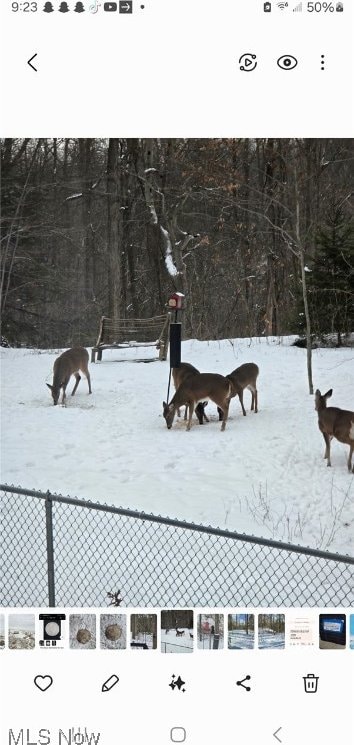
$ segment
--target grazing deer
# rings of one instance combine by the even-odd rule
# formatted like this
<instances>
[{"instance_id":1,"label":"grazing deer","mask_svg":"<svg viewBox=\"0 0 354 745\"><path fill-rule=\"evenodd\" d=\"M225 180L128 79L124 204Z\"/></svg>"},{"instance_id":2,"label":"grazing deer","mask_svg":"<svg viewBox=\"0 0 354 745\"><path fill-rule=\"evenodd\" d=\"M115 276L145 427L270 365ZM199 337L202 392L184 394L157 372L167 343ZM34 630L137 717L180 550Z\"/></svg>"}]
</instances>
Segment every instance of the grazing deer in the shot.
<instances>
[{"instance_id":1,"label":"grazing deer","mask_svg":"<svg viewBox=\"0 0 354 745\"><path fill-rule=\"evenodd\" d=\"M199 375L200 371L191 364L185 362L181 362L179 367L172 368L172 375L176 392L179 387L186 379L192 375ZM205 413L205 407L208 402L199 402L196 407L195 412L198 419L200 425L202 426L204 418L207 423L209 420ZM188 419L187 418L187 407L186 405L184 415L184 420ZM180 411L178 408L177 415L180 416Z\"/></svg>"},{"instance_id":2,"label":"grazing deer","mask_svg":"<svg viewBox=\"0 0 354 745\"><path fill-rule=\"evenodd\" d=\"M179 637L185 635L185 630L178 630L178 628L176 628L176 636Z\"/></svg>"},{"instance_id":3,"label":"grazing deer","mask_svg":"<svg viewBox=\"0 0 354 745\"><path fill-rule=\"evenodd\" d=\"M258 402L257 379L259 372L258 366L254 363L245 363L226 376L228 380L230 380L232 387L232 393L231 397L238 395L244 417L246 414L243 402L243 392L246 387L252 392L252 398L251 409L258 413ZM223 416L222 412L218 407L219 419L222 420Z\"/></svg>"},{"instance_id":4,"label":"grazing deer","mask_svg":"<svg viewBox=\"0 0 354 745\"><path fill-rule=\"evenodd\" d=\"M57 405L59 398L61 388L63 392L61 402L64 406L66 395L66 388L69 382L71 375L75 375L76 382L71 395L74 395L81 379L79 372L80 369L87 379L89 388L89 394L92 394L90 376L88 369L89 354L86 349L82 347L74 347L64 352L55 360L53 368L53 385L46 384L51 391L54 405Z\"/></svg>"},{"instance_id":5,"label":"grazing deer","mask_svg":"<svg viewBox=\"0 0 354 745\"><path fill-rule=\"evenodd\" d=\"M221 431L224 431L227 422L230 399L232 394L232 389L231 382L221 375L210 373L202 373L189 377L180 385L170 403L163 402L163 413L168 429L172 427L173 421L177 410L183 405L189 406L189 417L186 430L189 431L191 427L192 417L196 406L200 401L211 400L223 411L223 417Z\"/></svg>"},{"instance_id":6,"label":"grazing deer","mask_svg":"<svg viewBox=\"0 0 354 745\"><path fill-rule=\"evenodd\" d=\"M190 638L193 639L193 633L189 632Z\"/></svg>"},{"instance_id":7,"label":"grazing deer","mask_svg":"<svg viewBox=\"0 0 354 745\"><path fill-rule=\"evenodd\" d=\"M315 408L318 413L318 426L323 435L326 445L324 457L327 459L327 466L331 467L330 452L330 440L334 437L340 442L349 445L349 455L347 463L348 471L354 473L354 465L352 469L352 456L354 449L354 412L334 407L327 407L327 399L331 397L333 390L331 389L322 396L318 388L315 393Z\"/></svg>"}]
</instances>

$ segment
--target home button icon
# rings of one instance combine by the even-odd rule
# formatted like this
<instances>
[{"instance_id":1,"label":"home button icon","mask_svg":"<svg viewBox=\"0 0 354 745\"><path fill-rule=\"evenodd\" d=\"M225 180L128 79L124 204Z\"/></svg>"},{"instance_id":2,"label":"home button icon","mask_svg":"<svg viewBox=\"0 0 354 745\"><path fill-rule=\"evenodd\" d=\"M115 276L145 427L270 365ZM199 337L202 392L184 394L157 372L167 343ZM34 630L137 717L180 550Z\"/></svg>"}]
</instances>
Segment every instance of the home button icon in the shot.
<instances>
[{"instance_id":1,"label":"home button icon","mask_svg":"<svg viewBox=\"0 0 354 745\"><path fill-rule=\"evenodd\" d=\"M170 731L170 736L171 742L176 743L184 743L186 740L186 732L185 728L181 727L172 727Z\"/></svg>"}]
</instances>

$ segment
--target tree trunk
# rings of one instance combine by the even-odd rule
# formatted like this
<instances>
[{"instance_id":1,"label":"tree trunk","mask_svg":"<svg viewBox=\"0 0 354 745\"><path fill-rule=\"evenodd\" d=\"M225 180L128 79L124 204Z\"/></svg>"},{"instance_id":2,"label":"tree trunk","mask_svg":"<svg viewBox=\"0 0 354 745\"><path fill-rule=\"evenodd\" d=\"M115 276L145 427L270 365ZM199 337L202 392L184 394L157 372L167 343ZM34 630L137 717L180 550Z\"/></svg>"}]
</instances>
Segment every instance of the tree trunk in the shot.
<instances>
[{"instance_id":1,"label":"tree trunk","mask_svg":"<svg viewBox=\"0 0 354 745\"><path fill-rule=\"evenodd\" d=\"M109 141L107 163L107 233L109 269L108 282L108 310L109 316L115 320L120 319L121 309L121 219L119 197L119 140L112 137Z\"/></svg>"}]
</instances>

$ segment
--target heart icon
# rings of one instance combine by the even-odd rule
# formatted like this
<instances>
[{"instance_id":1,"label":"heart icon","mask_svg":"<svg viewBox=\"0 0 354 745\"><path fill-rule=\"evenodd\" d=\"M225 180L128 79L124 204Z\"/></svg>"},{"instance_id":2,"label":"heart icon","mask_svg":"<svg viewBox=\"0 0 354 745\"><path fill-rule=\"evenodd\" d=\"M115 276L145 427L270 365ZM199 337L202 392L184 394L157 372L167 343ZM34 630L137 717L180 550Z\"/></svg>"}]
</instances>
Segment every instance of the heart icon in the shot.
<instances>
[{"instance_id":1,"label":"heart icon","mask_svg":"<svg viewBox=\"0 0 354 745\"><path fill-rule=\"evenodd\" d=\"M34 684L43 692L50 688L53 683L53 678L49 675L47 675L43 676L39 675L34 678Z\"/></svg>"}]
</instances>

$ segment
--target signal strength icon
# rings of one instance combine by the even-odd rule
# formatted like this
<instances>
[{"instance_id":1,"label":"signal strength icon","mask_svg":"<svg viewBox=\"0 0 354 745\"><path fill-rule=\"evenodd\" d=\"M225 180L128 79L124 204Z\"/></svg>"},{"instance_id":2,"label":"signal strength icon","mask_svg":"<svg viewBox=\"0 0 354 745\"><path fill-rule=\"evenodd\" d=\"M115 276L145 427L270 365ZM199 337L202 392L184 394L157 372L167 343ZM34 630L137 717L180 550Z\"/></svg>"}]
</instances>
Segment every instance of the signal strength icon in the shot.
<instances>
[{"instance_id":1,"label":"signal strength icon","mask_svg":"<svg viewBox=\"0 0 354 745\"><path fill-rule=\"evenodd\" d=\"M302 12L302 3L301 1L298 5L297 4L293 10L293 12Z\"/></svg>"},{"instance_id":2,"label":"signal strength icon","mask_svg":"<svg viewBox=\"0 0 354 745\"><path fill-rule=\"evenodd\" d=\"M281 10L283 10L288 7L288 2L278 2L277 5Z\"/></svg>"}]
</instances>

